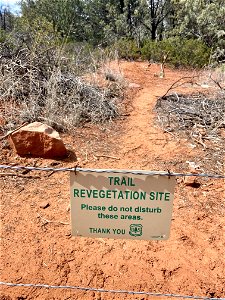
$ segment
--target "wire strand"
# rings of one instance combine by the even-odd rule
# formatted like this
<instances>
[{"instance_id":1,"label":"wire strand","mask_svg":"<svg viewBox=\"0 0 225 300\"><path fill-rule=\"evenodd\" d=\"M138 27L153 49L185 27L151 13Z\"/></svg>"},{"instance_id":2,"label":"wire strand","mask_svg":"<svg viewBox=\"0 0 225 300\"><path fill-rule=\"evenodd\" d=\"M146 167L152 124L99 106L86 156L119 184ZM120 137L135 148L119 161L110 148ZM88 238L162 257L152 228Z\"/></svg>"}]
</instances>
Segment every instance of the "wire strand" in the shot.
<instances>
[{"instance_id":1,"label":"wire strand","mask_svg":"<svg viewBox=\"0 0 225 300\"><path fill-rule=\"evenodd\" d=\"M102 289L85 287L77 286L61 286L42 284L30 284L18 283L20 284L5 282L0 282L0 285L3 285L11 287L25 287L42 288L63 289L68 289L79 290L96 292L105 293L124 294L137 295L144 295L153 296L160 297L158 296L165 297L181 298L186 299L194 299L215 300L225 300L225 298L213 298L198 296L190 296L184 295L172 294L166 293L168 294L161 293L157 293L141 291L137 291L119 290Z\"/></svg>"},{"instance_id":2,"label":"wire strand","mask_svg":"<svg viewBox=\"0 0 225 300\"><path fill-rule=\"evenodd\" d=\"M197 177L205 177L219 179L225 179L225 175L216 174L192 173L178 173L167 171L168 172L156 171L132 170L126 170L104 169L93 169L76 167L74 168L61 168L43 167L21 166L0 165L0 169L22 170L38 171L42 171L63 172L82 172L103 173L111 173L124 174L145 175L153 175L164 176L171 177L169 176L184 177L192 176Z\"/></svg>"}]
</instances>

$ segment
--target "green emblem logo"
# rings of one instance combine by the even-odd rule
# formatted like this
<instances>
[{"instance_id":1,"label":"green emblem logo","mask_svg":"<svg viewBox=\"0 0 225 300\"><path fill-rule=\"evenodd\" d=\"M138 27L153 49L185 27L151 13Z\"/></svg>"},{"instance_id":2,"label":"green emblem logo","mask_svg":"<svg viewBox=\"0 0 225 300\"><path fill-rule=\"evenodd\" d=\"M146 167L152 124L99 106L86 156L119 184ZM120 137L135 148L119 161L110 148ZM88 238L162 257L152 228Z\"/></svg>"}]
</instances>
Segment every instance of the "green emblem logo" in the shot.
<instances>
[{"instance_id":1,"label":"green emblem logo","mask_svg":"<svg viewBox=\"0 0 225 300\"><path fill-rule=\"evenodd\" d=\"M142 230L143 226L140 224L132 224L130 225L130 229L129 234L132 236L136 236L134 237L138 236L142 236Z\"/></svg>"}]
</instances>

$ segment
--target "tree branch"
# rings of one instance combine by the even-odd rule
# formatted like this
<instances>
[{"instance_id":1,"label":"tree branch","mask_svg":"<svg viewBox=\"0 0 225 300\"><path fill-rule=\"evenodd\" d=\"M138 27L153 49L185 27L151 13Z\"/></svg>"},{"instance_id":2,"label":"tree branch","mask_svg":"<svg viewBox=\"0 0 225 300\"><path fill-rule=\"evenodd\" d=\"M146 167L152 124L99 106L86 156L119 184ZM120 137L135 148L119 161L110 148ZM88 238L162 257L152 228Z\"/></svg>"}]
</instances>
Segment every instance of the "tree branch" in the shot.
<instances>
[{"instance_id":1,"label":"tree branch","mask_svg":"<svg viewBox=\"0 0 225 300\"><path fill-rule=\"evenodd\" d=\"M175 86L175 84L177 88L178 87L184 84L185 83L181 83L177 85L176 85L177 83L184 79L187 79L194 80L192 79L199 76L197 75L193 76L186 76L179 79L173 83L162 97L159 98L164 99L165 97L171 89L173 89Z\"/></svg>"}]
</instances>

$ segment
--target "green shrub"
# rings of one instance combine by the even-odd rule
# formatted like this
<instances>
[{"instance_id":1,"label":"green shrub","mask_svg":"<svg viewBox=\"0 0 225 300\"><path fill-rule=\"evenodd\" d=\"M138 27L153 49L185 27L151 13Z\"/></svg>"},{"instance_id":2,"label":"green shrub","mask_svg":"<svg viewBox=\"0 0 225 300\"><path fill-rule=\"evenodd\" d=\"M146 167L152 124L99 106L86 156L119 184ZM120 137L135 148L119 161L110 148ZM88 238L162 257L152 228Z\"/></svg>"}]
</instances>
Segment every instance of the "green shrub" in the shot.
<instances>
[{"instance_id":1,"label":"green shrub","mask_svg":"<svg viewBox=\"0 0 225 300\"><path fill-rule=\"evenodd\" d=\"M6 31L0 28L0 43L6 42L5 41L7 37L7 35Z\"/></svg>"},{"instance_id":2,"label":"green shrub","mask_svg":"<svg viewBox=\"0 0 225 300\"><path fill-rule=\"evenodd\" d=\"M210 56L211 49L202 42L198 40L192 39L183 39L177 37L173 38L169 38L162 41L146 41L143 46L141 50L142 56L145 59L152 60L157 62L161 62L164 54L168 54L167 62L176 67L187 67L200 68L208 64Z\"/></svg>"},{"instance_id":3,"label":"green shrub","mask_svg":"<svg viewBox=\"0 0 225 300\"><path fill-rule=\"evenodd\" d=\"M141 57L141 52L136 43L134 40L125 38L123 38L119 40L114 44L113 48L118 51L118 54L120 58L130 60L135 60Z\"/></svg>"},{"instance_id":4,"label":"green shrub","mask_svg":"<svg viewBox=\"0 0 225 300\"><path fill-rule=\"evenodd\" d=\"M171 66L180 67L185 67L200 68L206 65L208 65L210 57L211 49L205 45L202 41L194 39L182 39L178 37L174 37L159 41L146 40L142 48L139 48L134 40L130 39L121 39L116 42L112 48L117 49L119 57L123 59L134 60L141 58L147 60L151 60L155 62L161 62L165 54L168 54L167 61Z\"/></svg>"}]
</instances>

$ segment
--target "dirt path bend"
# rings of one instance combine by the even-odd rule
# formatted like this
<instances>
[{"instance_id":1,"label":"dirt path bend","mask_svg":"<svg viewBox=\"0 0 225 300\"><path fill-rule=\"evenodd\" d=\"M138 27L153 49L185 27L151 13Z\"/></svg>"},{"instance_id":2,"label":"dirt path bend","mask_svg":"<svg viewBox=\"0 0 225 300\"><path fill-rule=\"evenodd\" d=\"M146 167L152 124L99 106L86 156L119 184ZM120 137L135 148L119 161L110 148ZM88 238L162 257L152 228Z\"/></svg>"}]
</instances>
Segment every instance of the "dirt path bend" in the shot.
<instances>
[{"instance_id":1,"label":"dirt path bend","mask_svg":"<svg viewBox=\"0 0 225 300\"><path fill-rule=\"evenodd\" d=\"M40 179L31 179L19 177L0 177L1 224L1 281L5 282L79 286L116 290L146 291L155 293L176 294L209 297L225 297L225 261L224 257L225 235L225 217L224 188L222 180L202 180L199 188L186 187L178 177L174 202L172 225L170 239L166 241L149 241L101 239L84 238L71 236L69 204L69 176L65 173L46 174L37 171L31 175L38 175ZM134 169L187 171L186 160L194 160L204 154L202 147L191 148L188 140L177 138L159 128L154 121L155 115L153 111L157 96L163 95L172 82L189 73L166 69L166 76L163 80L154 76L160 66L154 65L146 70L147 63L122 62L121 67L127 80L140 85L140 89L131 90L128 109L130 115L113 123L108 127L100 129L95 126L87 125L83 128L77 128L74 136L64 135L63 137L68 147L75 152L78 160L85 167L118 169ZM0 300L60 300L77 299L81 300L142 299L173 299L169 297L153 297L140 295L87 292L78 290L14 287L1 286ZM72 154L67 160L59 162L48 160L19 158L8 148L1 146L0 163L43 166L74 166L77 158ZM43 201L48 203L47 208L42 208Z\"/></svg>"},{"instance_id":2,"label":"dirt path bend","mask_svg":"<svg viewBox=\"0 0 225 300\"><path fill-rule=\"evenodd\" d=\"M167 132L160 128L156 121L156 114L154 108L158 97L164 95L175 81L185 76L192 76L192 72L183 71L179 71L179 73L175 70L166 69L165 74L165 78L161 78L154 76L160 72L160 66L155 64L151 65L148 69L146 62L131 62L133 63L122 62L122 68L127 80L131 83L139 84L140 88L132 88L135 95L132 100L129 117L126 118L124 124L124 130L118 143L121 147L120 151L123 158L119 164L119 167L126 168L138 168L162 170L162 166L166 170L172 168L174 172L174 167L182 158L184 164L192 150L191 156L195 153L185 139L174 138L173 134ZM184 92L192 92L195 90L190 88L183 88Z\"/></svg>"}]
</instances>

